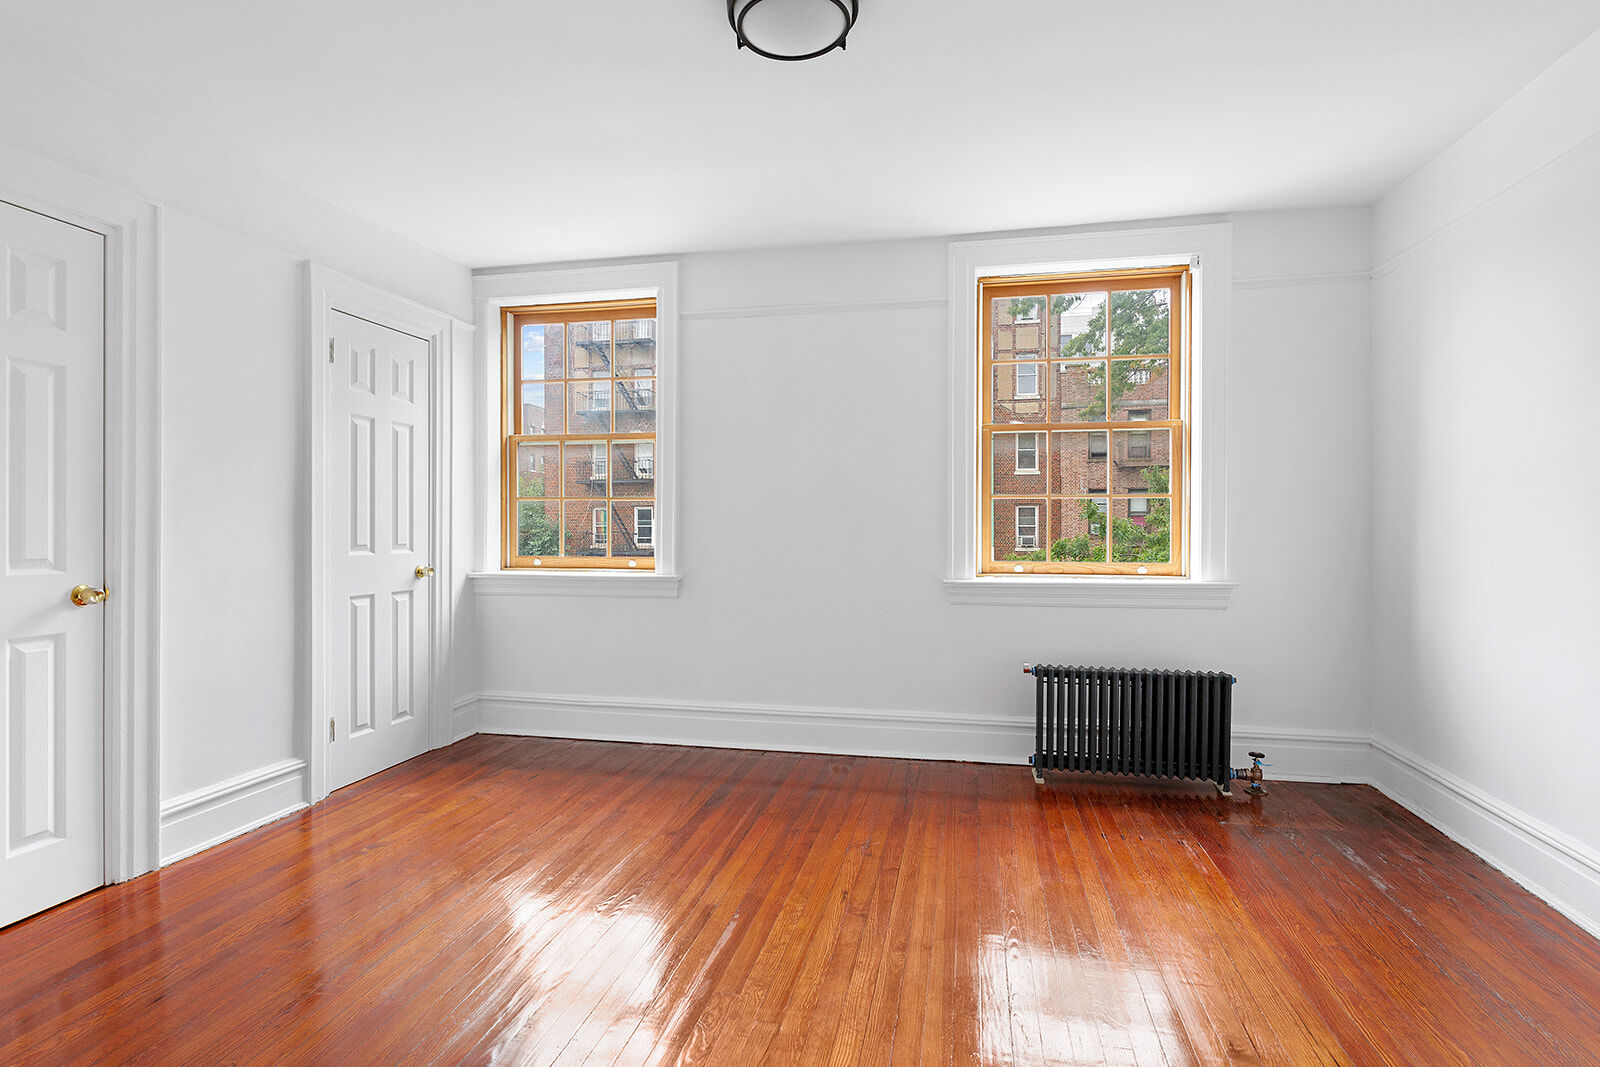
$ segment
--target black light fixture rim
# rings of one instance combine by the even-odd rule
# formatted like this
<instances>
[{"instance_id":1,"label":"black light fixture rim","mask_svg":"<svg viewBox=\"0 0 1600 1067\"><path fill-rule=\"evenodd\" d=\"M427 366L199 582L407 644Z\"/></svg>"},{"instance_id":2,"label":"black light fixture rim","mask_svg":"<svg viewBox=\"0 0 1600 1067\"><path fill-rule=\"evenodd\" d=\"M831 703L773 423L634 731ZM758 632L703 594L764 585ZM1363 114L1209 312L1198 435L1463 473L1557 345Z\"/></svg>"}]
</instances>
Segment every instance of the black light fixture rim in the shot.
<instances>
[{"instance_id":1,"label":"black light fixture rim","mask_svg":"<svg viewBox=\"0 0 1600 1067\"><path fill-rule=\"evenodd\" d=\"M846 48L848 34L856 22L859 12L859 0L840 0L830 0L845 18L846 24L838 37L823 48L801 55L788 55L770 52L751 42L744 33L743 24L746 14L764 0L752 0L735 14L736 0L728 0L728 14L730 25L735 31L738 45L766 58L778 61L795 62L817 58L834 50Z\"/></svg>"}]
</instances>

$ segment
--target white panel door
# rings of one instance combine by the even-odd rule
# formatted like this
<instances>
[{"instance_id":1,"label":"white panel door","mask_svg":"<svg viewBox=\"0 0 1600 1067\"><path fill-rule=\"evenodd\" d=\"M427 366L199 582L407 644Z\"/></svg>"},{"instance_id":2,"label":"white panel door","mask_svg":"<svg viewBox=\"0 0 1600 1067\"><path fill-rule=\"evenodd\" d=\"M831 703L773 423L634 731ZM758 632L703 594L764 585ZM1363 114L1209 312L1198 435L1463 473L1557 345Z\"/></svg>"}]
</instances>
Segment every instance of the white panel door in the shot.
<instances>
[{"instance_id":1,"label":"white panel door","mask_svg":"<svg viewBox=\"0 0 1600 1067\"><path fill-rule=\"evenodd\" d=\"M432 379L429 342L340 312L330 313L332 360L328 363L327 472L329 522L327 632L331 712L328 787L335 790L426 751L429 738L433 616L430 386Z\"/></svg>"},{"instance_id":2,"label":"white panel door","mask_svg":"<svg viewBox=\"0 0 1600 1067\"><path fill-rule=\"evenodd\" d=\"M0 459L0 553L0 809L0 926L103 885L104 610L97 602L76 606L68 597L77 584L102 590L104 561L103 348L103 239L101 235L0 202Z\"/></svg>"}]
</instances>

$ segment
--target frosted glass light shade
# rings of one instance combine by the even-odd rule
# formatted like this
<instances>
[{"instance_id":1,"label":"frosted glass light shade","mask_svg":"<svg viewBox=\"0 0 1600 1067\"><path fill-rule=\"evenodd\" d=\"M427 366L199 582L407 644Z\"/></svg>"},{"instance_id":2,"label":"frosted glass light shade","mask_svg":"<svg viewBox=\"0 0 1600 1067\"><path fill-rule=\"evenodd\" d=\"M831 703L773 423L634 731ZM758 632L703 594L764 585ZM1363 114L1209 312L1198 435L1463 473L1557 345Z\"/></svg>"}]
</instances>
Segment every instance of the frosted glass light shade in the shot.
<instances>
[{"instance_id":1,"label":"frosted glass light shade","mask_svg":"<svg viewBox=\"0 0 1600 1067\"><path fill-rule=\"evenodd\" d=\"M741 48L747 48L764 57L781 60L801 60L813 58L845 46L847 36L858 15L858 0L729 0L729 19Z\"/></svg>"}]
</instances>

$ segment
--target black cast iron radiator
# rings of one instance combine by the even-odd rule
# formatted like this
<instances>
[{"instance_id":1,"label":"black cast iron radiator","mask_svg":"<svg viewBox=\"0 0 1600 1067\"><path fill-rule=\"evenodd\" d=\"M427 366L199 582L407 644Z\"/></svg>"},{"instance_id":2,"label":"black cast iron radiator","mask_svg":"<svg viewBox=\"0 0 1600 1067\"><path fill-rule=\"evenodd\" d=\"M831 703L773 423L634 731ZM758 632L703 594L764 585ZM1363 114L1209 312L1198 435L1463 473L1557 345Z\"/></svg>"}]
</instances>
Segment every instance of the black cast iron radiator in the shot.
<instances>
[{"instance_id":1,"label":"black cast iron radiator","mask_svg":"<svg viewBox=\"0 0 1600 1067\"><path fill-rule=\"evenodd\" d=\"M1034 665L1023 668L1036 679L1036 747L1031 762L1036 783L1046 769L1209 780L1225 795L1230 795L1231 697L1234 678L1226 673Z\"/></svg>"}]
</instances>

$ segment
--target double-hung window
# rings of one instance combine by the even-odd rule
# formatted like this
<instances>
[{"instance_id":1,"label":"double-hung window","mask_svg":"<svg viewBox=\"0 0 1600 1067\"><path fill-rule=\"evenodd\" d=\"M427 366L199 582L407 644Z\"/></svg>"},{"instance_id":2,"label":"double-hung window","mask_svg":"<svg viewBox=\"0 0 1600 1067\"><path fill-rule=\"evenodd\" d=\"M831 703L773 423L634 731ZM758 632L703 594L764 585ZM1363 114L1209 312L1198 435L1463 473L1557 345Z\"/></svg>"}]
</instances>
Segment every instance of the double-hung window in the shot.
<instances>
[{"instance_id":1,"label":"double-hung window","mask_svg":"<svg viewBox=\"0 0 1600 1067\"><path fill-rule=\"evenodd\" d=\"M510 568L540 567L653 569L656 419L656 302L650 299L504 308L505 442L503 457L503 565Z\"/></svg>"},{"instance_id":2,"label":"double-hung window","mask_svg":"<svg viewBox=\"0 0 1600 1067\"><path fill-rule=\"evenodd\" d=\"M1112 272L979 279L979 570L983 575L1035 574L1186 575L1183 528L1189 472L1185 464L1189 427L1184 406L1190 294L1190 269L1177 266Z\"/></svg>"}]
</instances>

